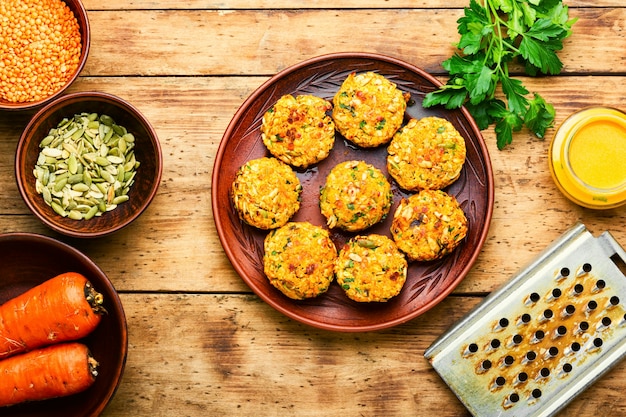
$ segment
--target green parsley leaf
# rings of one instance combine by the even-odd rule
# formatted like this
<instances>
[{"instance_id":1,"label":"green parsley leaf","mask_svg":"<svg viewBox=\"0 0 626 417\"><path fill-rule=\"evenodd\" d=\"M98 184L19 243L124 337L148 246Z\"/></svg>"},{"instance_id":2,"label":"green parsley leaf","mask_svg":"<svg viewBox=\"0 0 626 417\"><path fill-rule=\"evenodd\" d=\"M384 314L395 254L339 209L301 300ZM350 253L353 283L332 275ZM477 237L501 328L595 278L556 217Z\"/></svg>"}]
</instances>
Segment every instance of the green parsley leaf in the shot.
<instances>
[{"instance_id":1,"label":"green parsley leaf","mask_svg":"<svg viewBox=\"0 0 626 417\"><path fill-rule=\"evenodd\" d=\"M448 82L440 88L425 95L422 104L424 108L440 105L450 109L466 106L482 131L494 124L498 148L503 149L512 142L513 134L525 126L539 138L543 138L547 129L553 126L555 115L554 108L537 93L530 93L519 80L509 76L509 63L516 61L523 64L526 75L555 75L561 72L563 65L556 53L563 48L563 40L572 34L572 27L577 19L570 19L568 8L561 0L471 0L464 10L464 14L457 22L457 28L460 38L457 44L458 51L450 58L442 62L442 66L450 75ZM505 100L497 97L499 85Z\"/></svg>"}]
</instances>

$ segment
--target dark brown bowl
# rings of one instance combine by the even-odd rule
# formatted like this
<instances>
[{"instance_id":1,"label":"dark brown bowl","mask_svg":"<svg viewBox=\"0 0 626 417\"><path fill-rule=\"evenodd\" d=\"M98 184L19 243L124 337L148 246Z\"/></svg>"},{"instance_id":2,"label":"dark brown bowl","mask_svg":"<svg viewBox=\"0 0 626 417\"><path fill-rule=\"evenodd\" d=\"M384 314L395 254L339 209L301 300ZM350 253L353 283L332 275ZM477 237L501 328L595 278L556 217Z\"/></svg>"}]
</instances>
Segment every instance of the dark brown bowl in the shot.
<instances>
[{"instance_id":1,"label":"dark brown bowl","mask_svg":"<svg viewBox=\"0 0 626 417\"><path fill-rule=\"evenodd\" d=\"M234 268L255 293L270 305L287 316L312 326L330 330L350 332L377 330L397 325L419 316L445 298L467 275L477 258L486 239L492 215L494 199L493 174L487 148L479 129L466 109L448 110L441 107L426 109L420 106L425 94L442 85L436 78L414 66L394 58L368 53L338 53L314 58L285 69L260 86L239 108L228 127L219 146L212 177L212 205L217 231L223 247ZM349 73L354 72L376 71L393 81L404 92L410 93L412 98L404 119L437 116L448 119L466 139L467 159L459 179L445 190L457 198L469 221L469 234L455 251L442 259L434 262L413 262L409 265L407 280L400 294L386 303L359 303L349 300L337 284L333 283L327 293L305 301L296 301L288 298L270 284L263 271L263 241L267 233L246 225L239 219L230 199L229 190L238 168L248 160L270 155L261 140L260 127L263 114L284 94L311 94L328 99L332 98ZM387 175L385 147L370 149L357 148L337 134L335 145L328 158L311 168L296 172L303 187L301 208L291 220L306 221L325 227L326 222L319 209L319 191L329 171L338 163L352 159L363 160L375 166ZM362 233L376 233L390 236L389 228L393 216L389 215L386 219ZM333 229L331 236L337 248L341 248L352 234ZM393 213L401 199L409 195L390 180L394 197Z\"/></svg>"},{"instance_id":2,"label":"dark brown bowl","mask_svg":"<svg viewBox=\"0 0 626 417\"><path fill-rule=\"evenodd\" d=\"M79 25L81 36L82 48L79 63L75 72L68 80L64 87L46 98L41 100L29 102L23 102L17 103L8 101L0 97L0 110L12 110L16 111L36 109L50 102L65 92L70 85L75 81L83 69L88 57L90 46L90 26L87 13L81 1L79 0L63 0L75 16Z\"/></svg>"},{"instance_id":3,"label":"dark brown bowl","mask_svg":"<svg viewBox=\"0 0 626 417\"><path fill-rule=\"evenodd\" d=\"M53 230L71 237L84 238L100 237L117 231L128 225L142 214L152 201L158 189L162 172L162 158L160 145L156 133L150 123L136 108L126 101L110 94L95 92L80 92L62 96L47 105L36 113L25 129L18 142L15 161L15 170L18 189L28 207L36 217ZM129 193L129 201L121 204L115 209L102 215L88 220L75 220L57 215L36 190L33 171L40 152L39 144L52 128L56 126L65 117L70 118L82 112L92 112L109 115L120 125L135 135L135 155L140 164L133 184Z\"/></svg>"},{"instance_id":4,"label":"dark brown bowl","mask_svg":"<svg viewBox=\"0 0 626 417\"><path fill-rule=\"evenodd\" d=\"M26 403L0 409L0 416L23 417L83 417L100 415L111 399L118 387L124 370L127 354L127 325L124 311L116 290L105 274L94 262L73 247L49 237L27 233L0 234L0 304L59 274L72 271L80 273L87 277L97 291L104 295L104 305L108 313L104 316L96 329L88 336L82 340L90 349L94 357L99 363L99 373L94 384L86 391L72 396L37 402Z\"/></svg>"}]
</instances>

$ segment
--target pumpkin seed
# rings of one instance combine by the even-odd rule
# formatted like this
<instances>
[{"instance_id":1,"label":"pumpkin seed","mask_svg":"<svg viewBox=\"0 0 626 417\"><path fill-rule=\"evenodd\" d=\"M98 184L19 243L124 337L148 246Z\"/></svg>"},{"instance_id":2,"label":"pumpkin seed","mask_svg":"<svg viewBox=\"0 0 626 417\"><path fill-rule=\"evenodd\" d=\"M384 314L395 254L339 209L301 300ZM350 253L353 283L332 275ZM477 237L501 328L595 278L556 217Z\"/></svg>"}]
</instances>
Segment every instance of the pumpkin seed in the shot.
<instances>
[{"instance_id":1,"label":"pumpkin seed","mask_svg":"<svg viewBox=\"0 0 626 417\"><path fill-rule=\"evenodd\" d=\"M133 183L139 163L134 155L135 137L124 127L116 124L112 117L95 113L80 113L71 118L65 118L43 138L39 145L41 150L33 173L36 179L36 190L58 215L76 220L89 219L115 209L119 205L129 200L128 194Z\"/></svg>"},{"instance_id":2,"label":"pumpkin seed","mask_svg":"<svg viewBox=\"0 0 626 417\"><path fill-rule=\"evenodd\" d=\"M86 220L93 218L98 211L98 207L97 206L93 206L84 214L83 218Z\"/></svg>"},{"instance_id":3,"label":"pumpkin seed","mask_svg":"<svg viewBox=\"0 0 626 417\"><path fill-rule=\"evenodd\" d=\"M129 200L129 196L127 195L121 195L114 198L113 197L112 204L118 205Z\"/></svg>"}]
</instances>

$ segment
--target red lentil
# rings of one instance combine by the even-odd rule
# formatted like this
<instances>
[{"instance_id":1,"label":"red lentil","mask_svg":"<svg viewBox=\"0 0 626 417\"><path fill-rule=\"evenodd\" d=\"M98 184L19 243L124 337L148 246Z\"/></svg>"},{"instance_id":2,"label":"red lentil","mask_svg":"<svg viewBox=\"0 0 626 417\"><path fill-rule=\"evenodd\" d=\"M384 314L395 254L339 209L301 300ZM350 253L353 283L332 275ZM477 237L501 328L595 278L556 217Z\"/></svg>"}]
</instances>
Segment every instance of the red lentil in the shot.
<instances>
[{"instance_id":1,"label":"red lentil","mask_svg":"<svg viewBox=\"0 0 626 417\"><path fill-rule=\"evenodd\" d=\"M64 86L77 70L81 53L81 35L77 19L67 5L62 0L1 0L0 5L0 99L11 102L30 102L42 100L58 91Z\"/></svg>"}]
</instances>

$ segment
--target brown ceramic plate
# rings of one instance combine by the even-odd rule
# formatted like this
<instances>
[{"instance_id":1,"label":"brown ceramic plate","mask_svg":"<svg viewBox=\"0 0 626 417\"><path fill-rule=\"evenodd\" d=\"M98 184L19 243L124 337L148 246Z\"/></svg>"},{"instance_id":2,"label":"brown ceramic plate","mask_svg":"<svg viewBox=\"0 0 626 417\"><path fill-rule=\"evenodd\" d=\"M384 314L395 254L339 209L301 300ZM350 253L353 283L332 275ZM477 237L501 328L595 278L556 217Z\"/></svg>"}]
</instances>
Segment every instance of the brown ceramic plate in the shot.
<instances>
[{"instance_id":1,"label":"brown ceramic plate","mask_svg":"<svg viewBox=\"0 0 626 417\"><path fill-rule=\"evenodd\" d=\"M240 107L225 132L217 153L212 179L212 207L219 237L226 253L236 271L255 293L274 308L291 318L318 328L346 332L369 331L391 327L415 318L437 304L451 292L469 272L483 246L491 219L494 199L493 178L489 155L478 127L465 109L451 110L440 108L424 109L421 105L424 95L442 85L434 77L414 66L390 57L366 53L342 53L322 56L300 63L277 74L257 89ZM419 118L429 115L447 118L461 133L467 141L467 160L459 179L446 190L458 199L469 220L469 233L465 240L453 253L439 261L424 263L410 263L407 281L400 295L385 303L359 303L349 300L336 283L332 284L328 292L316 298L304 301L295 301L285 296L269 283L263 272L263 241L267 233L246 225L239 220L229 197L229 189L238 168L248 160L269 155L260 137L260 127L262 116L269 107L284 94L312 94L331 100L349 72L377 71L396 83L401 90L411 94L412 99L405 116ZM362 149L349 145L338 133L335 145L329 157L314 167L297 173L303 186L301 208L292 221L308 221L317 225L326 225L318 207L319 191L330 169L340 162L352 159L366 160L386 173L386 146L375 149ZM387 219L365 231L389 236L389 229L393 213L400 199L408 195L392 181L394 204ZM331 236L339 249L353 234L333 230Z\"/></svg>"}]
</instances>

